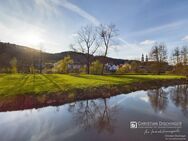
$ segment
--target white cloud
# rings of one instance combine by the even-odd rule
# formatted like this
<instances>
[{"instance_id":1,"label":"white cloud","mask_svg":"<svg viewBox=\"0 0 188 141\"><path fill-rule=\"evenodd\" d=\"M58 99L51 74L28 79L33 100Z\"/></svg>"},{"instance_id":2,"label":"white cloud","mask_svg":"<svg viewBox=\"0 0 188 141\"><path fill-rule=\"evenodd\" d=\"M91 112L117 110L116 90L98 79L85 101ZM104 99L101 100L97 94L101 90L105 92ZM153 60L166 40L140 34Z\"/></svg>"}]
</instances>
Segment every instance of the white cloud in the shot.
<instances>
[{"instance_id":1,"label":"white cloud","mask_svg":"<svg viewBox=\"0 0 188 141\"><path fill-rule=\"evenodd\" d=\"M188 41L188 35L183 38L182 37L182 41Z\"/></svg>"},{"instance_id":2,"label":"white cloud","mask_svg":"<svg viewBox=\"0 0 188 141\"><path fill-rule=\"evenodd\" d=\"M67 0L35 0L35 3L40 7L42 7L47 10L52 11L59 6L61 6L77 14L87 20L96 25L99 25L100 23L98 19L84 10L82 9L78 6L72 3Z\"/></svg>"},{"instance_id":3,"label":"white cloud","mask_svg":"<svg viewBox=\"0 0 188 141\"><path fill-rule=\"evenodd\" d=\"M151 48L145 47L139 43L137 42L135 42L131 43L122 38L118 38L116 39L120 41L120 44L116 45L114 45L114 48L117 50L113 50L111 49L110 53L109 51L109 56L117 58L130 59L140 60L140 56L143 54L148 54L148 53L150 49Z\"/></svg>"},{"instance_id":4,"label":"white cloud","mask_svg":"<svg viewBox=\"0 0 188 141\"><path fill-rule=\"evenodd\" d=\"M34 0L34 1L36 5L36 7L34 8L36 8L44 15L50 15L50 16L54 14L57 15L59 14L60 16L59 10L58 12L57 7L53 1L49 0Z\"/></svg>"},{"instance_id":5,"label":"white cloud","mask_svg":"<svg viewBox=\"0 0 188 141\"><path fill-rule=\"evenodd\" d=\"M181 20L183 21L179 21L163 25L150 28L149 28L142 30L130 33L129 36L136 36L140 35L139 36L148 34L161 32L164 31L170 31L174 29L176 29L182 26L182 25L186 25L188 22L187 20Z\"/></svg>"},{"instance_id":6,"label":"white cloud","mask_svg":"<svg viewBox=\"0 0 188 141\"><path fill-rule=\"evenodd\" d=\"M125 45L116 45L115 47L117 51L110 51L109 54L110 57L119 58L125 59L129 59L140 60L142 54L148 54L149 50L148 48L144 48L140 46L137 44L136 44L132 43L134 44L129 44L129 46Z\"/></svg>"},{"instance_id":7,"label":"white cloud","mask_svg":"<svg viewBox=\"0 0 188 141\"><path fill-rule=\"evenodd\" d=\"M129 45L129 43L125 40L123 38L117 37L119 38L115 38L120 41L120 43L127 45Z\"/></svg>"},{"instance_id":8,"label":"white cloud","mask_svg":"<svg viewBox=\"0 0 188 141\"><path fill-rule=\"evenodd\" d=\"M157 41L151 40L147 40L140 42L140 45L152 45Z\"/></svg>"},{"instance_id":9,"label":"white cloud","mask_svg":"<svg viewBox=\"0 0 188 141\"><path fill-rule=\"evenodd\" d=\"M59 4L68 9L76 13L82 17L86 19L96 25L99 25L100 23L98 20L98 19L91 15L90 14L79 7L78 6L71 3L66 0L64 0L64 1L59 3Z\"/></svg>"}]
</instances>

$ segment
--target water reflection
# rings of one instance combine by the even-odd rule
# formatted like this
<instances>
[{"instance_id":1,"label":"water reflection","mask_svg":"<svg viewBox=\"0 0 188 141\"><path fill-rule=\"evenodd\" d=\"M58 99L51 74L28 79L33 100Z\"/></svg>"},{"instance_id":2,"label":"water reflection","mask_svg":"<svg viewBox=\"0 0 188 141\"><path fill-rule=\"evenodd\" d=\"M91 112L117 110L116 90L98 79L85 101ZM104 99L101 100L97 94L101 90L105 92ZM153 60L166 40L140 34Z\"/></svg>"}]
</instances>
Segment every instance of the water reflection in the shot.
<instances>
[{"instance_id":1,"label":"water reflection","mask_svg":"<svg viewBox=\"0 0 188 141\"><path fill-rule=\"evenodd\" d=\"M180 85L173 87L170 92L170 96L173 102L176 106L181 108L183 113L184 113L185 116L188 116L188 85Z\"/></svg>"},{"instance_id":2,"label":"water reflection","mask_svg":"<svg viewBox=\"0 0 188 141\"><path fill-rule=\"evenodd\" d=\"M152 90L148 90L147 93L150 102L155 112L164 112L166 109L168 105L169 100L171 100L176 107L180 107L184 115L188 116L188 85L177 85L177 86L166 88L168 89L162 88L160 88Z\"/></svg>"},{"instance_id":3,"label":"water reflection","mask_svg":"<svg viewBox=\"0 0 188 141\"><path fill-rule=\"evenodd\" d=\"M107 101L108 100L104 99L104 105L101 107L99 108L102 110L99 110L99 117L98 115L96 126L98 130L98 132L107 131L111 133L115 132L114 131L115 117L115 112L117 115L117 108L116 106L112 107L109 107L107 103Z\"/></svg>"},{"instance_id":4,"label":"water reflection","mask_svg":"<svg viewBox=\"0 0 188 141\"><path fill-rule=\"evenodd\" d=\"M83 128L87 131L89 130L87 129L93 128L97 129L98 133L100 133L104 131L111 133L113 133L114 129L115 119L115 113L117 113L117 107L116 105L110 106L108 104L108 100L109 99L105 98L99 101L91 100L82 101L77 103L77 102L73 104L70 104L68 109L73 115L73 117L77 125L81 126Z\"/></svg>"},{"instance_id":5,"label":"water reflection","mask_svg":"<svg viewBox=\"0 0 188 141\"><path fill-rule=\"evenodd\" d=\"M188 136L187 129L188 131L188 118L187 114L188 108L188 85L181 85L179 86L174 86L166 88L161 88L145 91L139 91L128 94L123 94L109 98L79 101L69 104L53 107L51 106L43 108L29 110L6 112L0 112L0 141L12 141L16 140L23 141L61 141L82 141L86 140L95 141L101 141L105 140L112 141L123 141L121 140L136 141L140 140L149 141L155 141L164 140L163 136L143 136L143 130L133 130L129 128L130 121L183 121L183 129L181 129L181 133Z\"/></svg>"},{"instance_id":6,"label":"water reflection","mask_svg":"<svg viewBox=\"0 0 188 141\"><path fill-rule=\"evenodd\" d=\"M153 90L149 90L147 95L148 95L151 105L153 108L155 112L164 112L166 108L168 103L168 99L167 97L168 93L163 90L165 89L161 88L160 88Z\"/></svg>"}]
</instances>

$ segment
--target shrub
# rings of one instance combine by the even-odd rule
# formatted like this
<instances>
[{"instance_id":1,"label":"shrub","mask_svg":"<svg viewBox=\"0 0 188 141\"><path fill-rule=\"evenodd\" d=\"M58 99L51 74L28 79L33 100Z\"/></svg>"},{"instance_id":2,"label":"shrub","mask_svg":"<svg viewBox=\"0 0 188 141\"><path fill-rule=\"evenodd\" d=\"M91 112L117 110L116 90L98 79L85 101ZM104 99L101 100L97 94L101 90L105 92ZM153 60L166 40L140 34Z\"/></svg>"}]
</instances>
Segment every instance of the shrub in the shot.
<instances>
[{"instance_id":1,"label":"shrub","mask_svg":"<svg viewBox=\"0 0 188 141\"><path fill-rule=\"evenodd\" d=\"M119 67L116 73L119 74L129 73L131 70L131 65L127 64L122 65L124 66Z\"/></svg>"},{"instance_id":2,"label":"shrub","mask_svg":"<svg viewBox=\"0 0 188 141\"><path fill-rule=\"evenodd\" d=\"M11 59L9 63L10 63L11 67L11 73L17 73L17 59L15 57Z\"/></svg>"},{"instance_id":3,"label":"shrub","mask_svg":"<svg viewBox=\"0 0 188 141\"><path fill-rule=\"evenodd\" d=\"M101 74L102 68L103 66L101 62L97 60L93 62L92 63L90 69L91 74Z\"/></svg>"},{"instance_id":4,"label":"shrub","mask_svg":"<svg viewBox=\"0 0 188 141\"><path fill-rule=\"evenodd\" d=\"M53 72L58 73L69 73L69 71L70 71L68 66L73 64L73 61L70 56L66 56L68 57L63 57L65 58L61 60L56 63L53 69Z\"/></svg>"}]
</instances>

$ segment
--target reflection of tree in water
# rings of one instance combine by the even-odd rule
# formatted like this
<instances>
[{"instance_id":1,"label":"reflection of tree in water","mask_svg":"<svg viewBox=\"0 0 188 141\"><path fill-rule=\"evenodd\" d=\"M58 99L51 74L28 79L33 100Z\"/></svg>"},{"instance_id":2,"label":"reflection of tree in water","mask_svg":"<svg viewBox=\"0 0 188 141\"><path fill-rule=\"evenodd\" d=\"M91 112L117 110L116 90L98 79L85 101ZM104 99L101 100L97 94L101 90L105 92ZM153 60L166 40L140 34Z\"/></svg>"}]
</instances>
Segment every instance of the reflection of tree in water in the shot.
<instances>
[{"instance_id":1,"label":"reflection of tree in water","mask_svg":"<svg viewBox=\"0 0 188 141\"><path fill-rule=\"evenodd\" d=\"M106 98L105 100L104 98L104 103L103 107L100 108L99 115L97 118L96 127L98 130L98 132L106 131L110 133L113 133L114 131L113 121L114 123L115 121L115 120L113 116L114 114L115 116L116 108L117 107L111 107L113 108L108 107L107 102Z\"/></svg>"},{"instance_id":2,"label":"reflection of tree in water","mask_svg":"<svg viewBox=\"0 0 188 141\"><path fill-rule=\"evenodd\" d=\"M98 132L106 131L112 133L114 129L114 126L111 124L114 122L114 118L113 118L116 107L115 106L110 108L108 105L106 98L105 100L104 98L102 103L101 103L97 100L92 100L82 101L75 104L69 106L69 112L73 113L74 118L77 124L79 124L82 128L87 129L92 128L92 127L96 128Z\"/></svg>"},{"instance_id":3,"label":"reflection of tree in water","mask_svg":"<svg viewBox=\"0 0 188 141\"><path fill-rule=\"evenodd\" d=\"M182 111L185 115L188 115L188 85L179 85L175 86L172 90L171 88L171 95L170 95L173 102L177 107L181 107Z\"/></svg>"},{"instance_id":4,"label":"reflection of tree in water","mask_svg":"<svg viewBox=\"0 0 188 141\"><path fill-rule=\"evenodd\" d=\"M95 106L95 102L93 101L85 100L87 101L83 101L76 103L74 104L76 105L70 105L69 107L69 111L73 113L77 124L81 125L82 127L86 129L90 128L94 119L95 113L96 110L94 109L98 107Z\"/></svg>"},{"instance_id":5,"label":"reflection of tree in water","mask_svg":"<svg viewBox=\"0 0 188 141\"><path fill-rule=\"evenodd\" d=\"M148 92L148 96L152 106L156 113L157 112L162 112L160 111L164 112L167 106L168 102L167 93L162 89L164 88L160 88L153 90L149 90Z\"/></svg>"}]
</instances>

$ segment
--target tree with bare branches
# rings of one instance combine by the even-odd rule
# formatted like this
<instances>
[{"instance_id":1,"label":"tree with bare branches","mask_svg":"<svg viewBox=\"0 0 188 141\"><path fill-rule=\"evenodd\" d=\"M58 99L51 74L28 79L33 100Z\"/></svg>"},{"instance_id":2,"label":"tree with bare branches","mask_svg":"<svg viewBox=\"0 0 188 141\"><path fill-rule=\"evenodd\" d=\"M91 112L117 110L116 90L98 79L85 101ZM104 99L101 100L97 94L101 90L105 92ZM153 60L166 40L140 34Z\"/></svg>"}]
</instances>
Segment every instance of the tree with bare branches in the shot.
<instances>
[{"instance_id":1,"label":"tree with bare branches","mask_svg":"<svg viewBox=\"0 0 188 141\"><path fill-rule=\"evenodd\" d=\"M150 54L150 58L153 62L151 66L152 73L153 72L159 74L163 72L164 72L164 68L165 68L168 56L167 55L167 48L165 44L166 43L155 43L151 50Z\"/></svg>"},{"instance_id":2,"label":"tree with bare branches","mask_svg":"<svg viewBox=\"0 0 188 141\"><path fill-rule=\"evenodd\" d=\"M99 43L97 41L97 37L96 28L94 26L90 25L85 25L87 26L82 27L78 33L76 35L76 43L74 46L73 44L70 46L72 50L76 51L77 52L81 52L85 54L86 54L87 66L87 74L91 73L90 72L91 56L94 55L99 47Z\"/></svg>"},{"instance_id":3,"label":"tree with bare branches","mask_svg":"<svg viewBox=\"0 0 188 141\"><path fill-rule=\"evenodd\" d=\"M167 61L167 49L165 44L163 43L155 43L151 50L150 54L150 58L154 61L159 62L163 62Z\"/></svg>"},{"instance_id":4,"label":"tree with bare branches","mask_svg":"<svg viewBox=\"0 0 188 141\"><path fill-rule=\"evenodd\" d=\"M181 50L181 58L183 65L187 65L188 63L188 46L183 46Z\"/></svg>"},{"instance_id":5,"label":"tree with bare branches","mask_svg":"<svg viewBox=\"0 0 188 141\"><path fill-rule=\"evenodd\" d=\"M101 24L98 28L98 30L97 30L103 44L104 49L104 53L103 55L104 59L102 63L103 63L102 71L101 74L105 73L104 72L104 69L106 61L106 59L109 49L111 46L111 42L114 37L118 35L117 34L118 30L117 30L115 25L113 24L107 25L103 25Z\"/></svg>"},{"instance_id":6,"label":"tree with bare branches","mask_svg":"<svg viewBox=\"0 0 188 141\"><path fill-rule=\"evenodd\" d=\"M173 52L173 59L175 63L175 64L179 64L181 61L181 52L179 48L180 47L176 47Z\"/></svg>"}]
</instances>

